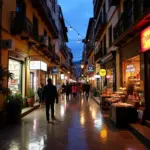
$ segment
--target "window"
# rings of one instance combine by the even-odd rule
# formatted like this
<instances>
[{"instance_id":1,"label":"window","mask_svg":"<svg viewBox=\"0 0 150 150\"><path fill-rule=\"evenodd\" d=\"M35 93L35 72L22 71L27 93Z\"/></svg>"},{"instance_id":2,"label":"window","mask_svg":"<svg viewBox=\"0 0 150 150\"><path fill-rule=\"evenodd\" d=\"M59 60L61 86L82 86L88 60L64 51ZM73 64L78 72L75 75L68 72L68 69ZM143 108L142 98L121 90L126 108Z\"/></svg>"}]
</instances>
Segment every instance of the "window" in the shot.
<instances>
[{"instance_id":1,"label":"window","mask_svg":"<svg viewBox=\"0 0 150 150\"><path fill-rule=\"evenodd\" d=\"M112 43L112 24L109 28L109 47L111 47Z\"/></svg>"},{"instance_id":2,"label":"window","mask_svg":"<svg viewBox=\"0 0 150 150\"><path fill-rule=\"evenodd\" d=\"M38 20L35 16L34 14L33 16L33 33L38 34Z\"/></svg>"},{"instance_id":3,"label":"window","mask_svg":"<svg viewBox=\"0 0 150 150\"><path fill-rule=\"evenodd\" d=\"M49 48L51 45L51 39L52 38L48 37L48 42Z\"/></svg>"},{"instance_id":4,"label":"window","mask_svg":"<svg viewBox=\"0 0 150 150\"><path fill-rule=\"evenodd\" d=\"M110 9L111 5L111 0L108 0L108 11Z\"/></svg>"},{"instance_id":5,"label":"window","mask_svg":"<svg viewBox=\"0 0 150 150\"><path fill-rule=\"evenodd\" d=\"M103 48L103 52L105 56L107 54L106 43L106 35L104 36L104 40L103 45L104 43Z\"/></svg>"},{"instance_id":6,"label":"window","mask_svg":"<svg viewBox=\"0 0 150 150\"><path fill-rule=\"evenodd\" d=\"M44 28L44 36L48 37L47 36L47 32Z\"/></svg>"}]
</instances>

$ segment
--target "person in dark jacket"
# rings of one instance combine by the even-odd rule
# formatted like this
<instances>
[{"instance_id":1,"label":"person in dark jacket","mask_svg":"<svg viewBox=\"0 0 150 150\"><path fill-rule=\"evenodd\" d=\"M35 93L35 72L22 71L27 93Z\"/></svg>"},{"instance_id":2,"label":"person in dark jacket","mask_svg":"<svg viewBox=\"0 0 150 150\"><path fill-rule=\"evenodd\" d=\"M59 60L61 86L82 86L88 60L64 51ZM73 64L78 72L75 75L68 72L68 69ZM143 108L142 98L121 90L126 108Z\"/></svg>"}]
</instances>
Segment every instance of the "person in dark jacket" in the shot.
<instances>
[{"instance_id":1,"label":"person in dark jacket","mask_svg":"<svg viewBox=\"0 0 150 150\"><path fill-rule=\"evenodd\" d=\"M46 81L48 81L48 83L44 88L44 89L43 93L46 106L46 116L48 124L49 122L49 110L51 106L51 116L52 120L55 120L56 119L54 115L54 108L55 100L58 105L58 95L56 85L55 87L52 83L52 80L50 78Z\"/></svg>"},{"instance_id":2,"label":"person in dark jacket","mask_svg":"<svg viewBox=\"0 0 150 150\"><path fill-rule=\"evenodd\" d=\"M86 99L88 101L90 89L90 86L88 82L85 84L85 87Z\"/></svg>"},{"instance_id":3,"label":"person in dark jacket","mask_svg":"<svg viewBox=\"0 0 150 150\"><path fill-rule=\"evenodd\" d=\"M43 106L43 95L44 85L42 83L38 89L37 93L39 97L40 108L41 107Z\"/></svg>"},{"instance_id":4,"label":"person in dark jacket","mask_svg":"<svg viewBox=\"0 0 150 150\"><path fill-rule=\"evenodd\" d=\"M67 83L65 87L66 99L68 102L69 100L70 90L70 86L68 82Z\"/></svg>"}]
</instances>

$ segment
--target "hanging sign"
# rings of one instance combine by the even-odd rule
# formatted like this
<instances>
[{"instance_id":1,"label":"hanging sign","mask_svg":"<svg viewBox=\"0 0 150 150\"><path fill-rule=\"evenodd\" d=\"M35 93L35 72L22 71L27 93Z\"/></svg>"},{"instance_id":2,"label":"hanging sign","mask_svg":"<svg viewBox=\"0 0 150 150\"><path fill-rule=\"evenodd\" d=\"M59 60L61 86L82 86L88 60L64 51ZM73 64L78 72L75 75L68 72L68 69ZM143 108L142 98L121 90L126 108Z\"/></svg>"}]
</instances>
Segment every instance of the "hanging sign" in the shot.
<instances>
[{"instance_id":1,"label":"hanging sign","mask_svg":"<svg viewBox=\"0 0 150 150\"><path fill-rule=\"evenodd\" d=\"M60 72L59 71L57 67L53 67L51 70L51 73L55 75L56 75Z\"/></svg>"},{"instance_id":2,"label":"hanging sign","mask_svg":"<svg viewBox=\"0 0 150 150\"><path fill-rule=\"evenodd\" d=\"M141 32L141 48L142 52L144 52L150 50L150 26L148 27Z\"/></svg>"},{"instance_id":3,"label":"hanging sign","mask_svg":"<svg viewBox=\"0 0 150 150\"><path fill-rule=\"evenodd\" d=\"M88 65L88 72L90 73L94 72L94 66L92 65Z\"/></svg>"},{"instance_id":4,"label":"hanging sign","mask_svg":"<svg viewBox=\"0 0 150 150\"><path fill-rule=\"evenodd\" d=\"M100 76L103 76L101 77L106 76L106 70L104 69L100 69L100 73L99 71Z\"/></svg>"},{"instance_id":5,"label":"hanging sign","mask_svg":"<svg viewBox=\"0 0 150 150\"><path fill-rule=\"evenodd\" d=\"M107 70L107 76L111 76L112 73L111 70Z\"/></svg>"}]
</instances>

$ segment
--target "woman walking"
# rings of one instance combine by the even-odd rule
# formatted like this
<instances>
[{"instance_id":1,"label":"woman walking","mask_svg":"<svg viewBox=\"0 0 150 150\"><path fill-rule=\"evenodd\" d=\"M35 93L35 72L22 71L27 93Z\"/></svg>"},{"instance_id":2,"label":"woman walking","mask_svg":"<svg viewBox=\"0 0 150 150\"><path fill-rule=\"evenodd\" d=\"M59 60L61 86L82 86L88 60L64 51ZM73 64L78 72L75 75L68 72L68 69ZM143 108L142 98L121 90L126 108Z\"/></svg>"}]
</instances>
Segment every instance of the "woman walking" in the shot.
<instances>
[{"instance_id":1,"label":"woman walking","mask_svg":"<svg viewBox=\"0 0 150 150\"><path fill-rule=\"evenodd\" d=\"M75 84L73 84L72 89L72 93L74 98L76 98L77 88Z\"/></svg>"},{"instance_id":2,"label":"woman walking","mask_svg":"<svg viewBox=\"0 0 150 150\"><path fill-rule=\"evenodd\" d=\"M44 85L42 83L38 89L38 92L37 93L39 97L40 108L44 107L43 106L44 101L43 98Z\"/></svg>"}]
</instances>

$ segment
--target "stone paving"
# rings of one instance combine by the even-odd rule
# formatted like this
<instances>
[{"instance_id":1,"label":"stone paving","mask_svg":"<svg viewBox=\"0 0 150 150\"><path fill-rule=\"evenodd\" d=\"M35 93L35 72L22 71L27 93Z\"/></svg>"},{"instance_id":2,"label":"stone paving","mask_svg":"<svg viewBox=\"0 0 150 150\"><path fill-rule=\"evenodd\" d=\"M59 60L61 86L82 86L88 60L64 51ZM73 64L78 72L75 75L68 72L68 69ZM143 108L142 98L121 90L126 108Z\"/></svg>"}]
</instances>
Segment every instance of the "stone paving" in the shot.
<instances>
[{"instance_id":1,"label":"stone paving","mask_svg":"<svg viewBox=\"0 0 150 150\"><path fill-rule=\"evenodd\" d=\"M88 104L85 100L72 100L67 103L64 99L59 104L55 106L56 111L55 115L58 120L52 121L48 124L45 118L45 110L44 108L36 110L22 119L21 125L15 125L8 127L0 132L0 150L146 150L148 149L133 136L129 131L116 129L109 119L107 115L102 114L99 107L91 98Z\"/></svg>"}]
</instances>

